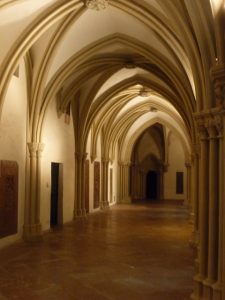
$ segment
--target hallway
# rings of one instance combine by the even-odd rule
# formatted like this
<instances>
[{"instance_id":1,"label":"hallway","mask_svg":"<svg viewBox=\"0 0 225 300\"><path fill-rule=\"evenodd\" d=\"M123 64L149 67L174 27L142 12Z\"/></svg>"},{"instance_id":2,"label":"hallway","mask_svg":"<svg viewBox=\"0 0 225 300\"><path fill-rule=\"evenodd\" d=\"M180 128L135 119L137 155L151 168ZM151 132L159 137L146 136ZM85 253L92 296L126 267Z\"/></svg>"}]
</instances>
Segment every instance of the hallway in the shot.
<instances>
[{"instance_id":1,"label":"hallway","mask_svg":"<svg viewBox=\"0 0 225 300\"><path fill-rule=\"evenodd\" d=\"M193 272L193 258L192 251L188 244L191 234L191 230L185 209L177 205L144 204L118 205L105 212L100 212L89 216L85 219L79 219L61 229L57 229L44 235L43 242L31 244L21 242L0 251L0 299L37 300L57 300L78 299L82 300L127 299L144 300L148 299L155 300L188 300L191 292Z\"/></svg>"}]
</instances>

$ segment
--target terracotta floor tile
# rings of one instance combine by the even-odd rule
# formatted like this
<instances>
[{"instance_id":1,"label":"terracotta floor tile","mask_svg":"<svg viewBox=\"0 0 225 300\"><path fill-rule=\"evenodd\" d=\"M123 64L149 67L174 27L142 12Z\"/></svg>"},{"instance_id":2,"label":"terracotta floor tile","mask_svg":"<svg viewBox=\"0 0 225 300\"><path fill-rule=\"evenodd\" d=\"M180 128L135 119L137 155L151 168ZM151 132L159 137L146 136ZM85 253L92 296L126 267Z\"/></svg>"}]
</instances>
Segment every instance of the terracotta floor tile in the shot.
<instances>
[{"instance_id":1,"label":"terracotta floor tile","mask_svg":"<svg viewBox=\"0 0 225 300\"><path fill-rule=\"evenodd\" d=\"M0 251L0 300L78 300L127 300L144 300L148 299L155 300L188 300L192 289L193 265L193 254L188 242L190 238L192 228L188 221L187 211L182 207L174 205L152 204L141 204L116 206L109 210L91 215L83 220L79 219L59 229L53 230L43 236L43 241L32 244L21 242Z\"/></svg>"}]
</instances>

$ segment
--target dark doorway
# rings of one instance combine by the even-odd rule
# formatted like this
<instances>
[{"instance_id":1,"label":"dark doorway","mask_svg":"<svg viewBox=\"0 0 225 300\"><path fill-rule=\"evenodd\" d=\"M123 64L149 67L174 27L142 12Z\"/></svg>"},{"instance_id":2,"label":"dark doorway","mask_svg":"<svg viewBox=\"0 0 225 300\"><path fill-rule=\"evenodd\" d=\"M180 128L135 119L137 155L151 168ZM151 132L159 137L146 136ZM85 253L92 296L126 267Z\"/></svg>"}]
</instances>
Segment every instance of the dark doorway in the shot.
<instances>
[{"instance_id":1,"label":"dark doorway","mask_svg":"<svg viewBox=\"0 0 225 300\"><path fill-rule=\"evenodd\" d=\"M146 180L146 197L147 199L156 200L158 196L158 179L157 172L155 171L150 171L147 173Z\"/></svg>"},{"instance_id":2,"label":"dark doorway","mask_svg":"<svg viewBox=\"0 0 225 300\"><path fill-rule=\"evenodd\" d=\"M50 223L51 227L57 226L62 224L62 164L58 163L51 163L51 202L50 219Z\"/></svg>"}]
</instances>

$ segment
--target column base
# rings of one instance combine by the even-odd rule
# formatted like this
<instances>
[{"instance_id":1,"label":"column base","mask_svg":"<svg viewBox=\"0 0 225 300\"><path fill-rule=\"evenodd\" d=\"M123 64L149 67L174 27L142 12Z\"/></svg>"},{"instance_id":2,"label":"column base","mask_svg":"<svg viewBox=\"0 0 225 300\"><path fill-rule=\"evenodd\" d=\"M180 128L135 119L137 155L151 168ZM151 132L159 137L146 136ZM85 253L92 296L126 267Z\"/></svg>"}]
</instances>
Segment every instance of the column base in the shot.
<instances>
[{"instance_id":1,"label":"column base","mask_svg":"<svg viewBox=\"0 0 225 300\"><path fill-rule=\"evenodd\" d=\"M213 286L213 300L223 300L222 290L223 288L222 284L217 282L217 284L216 282Z\"/></svg>"},{"instance_id":2,"label":"column base","mask_svg":"<svg viewBox=\"0 0 225 300\"><path fill-rule=\"evenodd\" d=\"M103 204L103 209L109 209L109 202L108 201L104 201Z\"/></svg>"},{"instance_id":3,"label":"column base","mask_svg":"<svg viewBox=\"0 0 225 300\"><path fill-rule=\"evenodd\" d=\"M208 281L204 281L203 286L203 299L206 300L212 300L212 293L213 295L212 291L212 287L210 282Z\"/></svg>"},{"instance_id":4,"label":"column base","mask_svg":"<svg viewBox=\"0 0 225 300\"><path fill-rule=\"evenodd\" d=\"M127 197L122 199L121 204L131 204L132 201L130 196Z\"/></svg>"},{"instance_id":5,"label":"column base","mask_svg":"<svg viewBox=\"0 0 225 300\"><path fill-rule=\"evenodd\" d=\"M194 278L194 288L192 296L191 300L192 299L197 299L195 300L201 299L203 298L201 298L203 294L203 281L205 278L198 274Z\"/></svg>"},{"instance_id":6,"label":"column base","mask_svg":"<svg viewBox=\"0 0 225 300\"><path fill-rule=\"evenodd\" d=\"M194 224L194 220L195 216L193 212L190 212L189 217L189 224L193 224L192 225Z\"/></svg>"},{"instance_id":7,"label":"column base","mask_svg":"<svg viewBox=\"0 0 225 300\"><path fill-rule=\"evenodd\" d=\"M23 239L26 241L37 241L42 239L42 227L40 223L36 224L28 224L23 226Z\"/></svg>"},{"instance_id":8,"label":"column base","mask_svg":"<svg viewBox=\"0 0 225 300\"><path fill-rule=\"evenodd\" d=\"M81 209L79 209L75 211L74 214L74 219L76 219L82 217L83 217L83 210Z\"/></svg>"}]
</instances>

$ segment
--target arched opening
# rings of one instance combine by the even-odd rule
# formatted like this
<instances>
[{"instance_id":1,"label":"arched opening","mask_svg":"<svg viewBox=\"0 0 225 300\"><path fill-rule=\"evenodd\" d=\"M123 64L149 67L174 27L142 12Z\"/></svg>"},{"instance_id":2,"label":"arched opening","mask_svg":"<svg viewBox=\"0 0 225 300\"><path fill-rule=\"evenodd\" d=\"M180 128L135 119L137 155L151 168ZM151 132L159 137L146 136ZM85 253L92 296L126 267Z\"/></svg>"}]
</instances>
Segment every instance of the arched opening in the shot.
<instances>
[{"instance_id":1,"label":"arched opening","mask_svg":"<svg viewBox=\"0 0 225 300\"><path fill-rule=\"evenodd\" d=\"M133 267L133 262L141 261L144 268L149 265L155 277L151 260L142 262L148 255L154 242L148 244L154 223L166 225L168 220L177 221L177 210L186 227L188 218L182 213L189 207L194 234L193 243L198 251L198 273L195 277L196 292L192 299L214 298L225 299L225 290L221 295L220 286L225 286L224 245L223 201L224 195L223 119L224 63L223 38L224 0L205 0L204 7L197 1L156 1L146 0L141 6L138 0L128 1L93 0L83 1L58 1L54 0L28 1L2 0L0 5L2 41L1 51L0 94L1 132L0 136L1 160L17 161L19 168L18 200L5 198L0 207L0 214L6 219L8 206L12 200L18 203L18 211L13 212L19 219L14 218L15 228L0 241L0 245L6 245L22 237L34 241L56 224L76 221L77 225L84 216L89 223L88 215L103 209L108 218L91 223L91 229L86 230L86 223L74 237L85 238L89 242L76 253L83 253L91 248L94 240L106 239L100 259L108 249L117 263L115 242L124 234L121 240L126 241L131 236L126 248L132 252L122 251L130 258L136 253L142 253L127 264ZM170 248L156 242L162 259L167 250L176 261L176 246ZM113 205L122 211L120 221L115 225L115 217L110 216L108 208ZM166 288L161 288L162 297L187 299L183 294L165 295ZM168 226L164 226L159 240L166 242ZM142 210L154 208L142 224ZM59 183L59 164L63 165L62 183ZM176 243L177 230L173 230L170 242ZM166 278L173 277L170 261ZM175 276L174 283L183 289L184 285ZM98 247L92 249L91 257L99 255ZM155 294L150 292L145 298L154 299ZM132 283L142 284L137 276ZM79 299L91 297L84 293ZM68 294L54 297L67 298ZM183 238L184 232L180 231L179 237ZM140 299L142 295L137 294L136 299ZM133 243L138 239L137 248ZM80 244L79 238L74 245ZM186 244L190 237L186 235ZM140 290L137 285L134 292Z\"/></svg>"}]
</instances>

